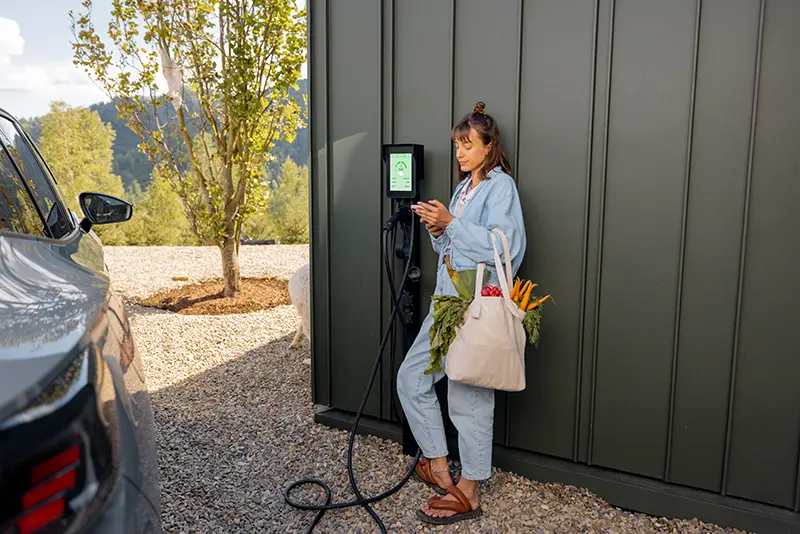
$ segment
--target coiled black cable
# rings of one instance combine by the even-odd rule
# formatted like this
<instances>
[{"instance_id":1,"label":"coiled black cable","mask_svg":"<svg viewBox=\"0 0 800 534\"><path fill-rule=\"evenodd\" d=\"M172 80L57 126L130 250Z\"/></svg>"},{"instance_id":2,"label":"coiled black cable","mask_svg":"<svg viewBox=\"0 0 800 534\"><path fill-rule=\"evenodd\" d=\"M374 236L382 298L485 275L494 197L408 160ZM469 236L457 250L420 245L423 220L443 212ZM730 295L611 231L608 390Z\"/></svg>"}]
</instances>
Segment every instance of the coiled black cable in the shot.
<instances>
[{"instance_id":1,"label":"coiled black cable","mask_svg":"<svg viewBox=\"0 0 800 534\"><path fill-rule=\"evenodd\" d=\"M395 291L391 271L387 269L387 274L392 295L392 311L385 329L367 386L355 416L348 442L347 471L351 488L357 499L348 502L340 503L331 503L332 493L330 487L321 480L308 478L292 483L284 492L285 503L297 509L318 512L306 532L310 534L323 517L327 510L341 509L359 506L363 507L370 515L384 534L388 532L383 522L370 505L391 496L402 488L412 476L421 455L419 448L408 471L397 485L385 492L373 497L365 498L358 488L353 469L353 455L356 432L383 358L385 347L393 328L393 323L399 312L399 299ZM293 501L290 495L292 491L304 485L317 485L325 491L325 504L306 504ZM403 276L398 287L404 287L411 269L415 243L413 227L414 222L412 216L408 226L411 233L410 245ZM383 227L384 260L388 262L387 243L388 232L395 230L400 212L397 212Z\"/></svg>"}]
</instances>

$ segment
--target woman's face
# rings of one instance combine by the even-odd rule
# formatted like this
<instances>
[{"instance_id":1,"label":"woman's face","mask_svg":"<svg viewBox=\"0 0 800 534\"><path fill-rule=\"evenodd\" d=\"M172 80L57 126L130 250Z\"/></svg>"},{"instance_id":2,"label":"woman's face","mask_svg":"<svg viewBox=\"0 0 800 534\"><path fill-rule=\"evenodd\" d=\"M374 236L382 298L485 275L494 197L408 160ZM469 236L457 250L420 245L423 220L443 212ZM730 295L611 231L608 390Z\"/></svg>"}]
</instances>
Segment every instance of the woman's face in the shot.
<instances>
[{"instance_id":1,"label":"woman's face","mask_svg":"<svg viewBox=\"0 0 800 534\"><path fill-rule=\"evenodd\" d=\"M463 142L457 139L455 142L456 153L456 157L462 171L467 173L477 171L483 164L491 148L491 143L485 145L473 127L470 129L469 138Z\"/></svg>"}]
</instances>

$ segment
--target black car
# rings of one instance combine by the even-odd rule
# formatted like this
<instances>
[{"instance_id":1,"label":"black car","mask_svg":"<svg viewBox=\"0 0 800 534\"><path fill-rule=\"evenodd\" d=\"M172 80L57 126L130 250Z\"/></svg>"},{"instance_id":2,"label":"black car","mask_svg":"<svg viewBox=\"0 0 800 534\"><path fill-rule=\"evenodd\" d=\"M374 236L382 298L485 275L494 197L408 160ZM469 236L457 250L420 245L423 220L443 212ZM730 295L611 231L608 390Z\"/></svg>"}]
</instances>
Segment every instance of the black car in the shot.
<instances>
[{"instance_id":1,"label":"black car","mask_svg":"<svg viewBox=\"0 0 800 534\"><path fill-rule=\"evenodd\" d=\"M65 205L55 178L34 144L13 117L0 109L0 534L103 533L161 533L158 470L152 410L141 363L121 300L112 290L100 240L92 230L94 224L120 223L130 219L134 207L126 201L98 193L81 194L82 220Z\"/></svg>"}]
</instances>

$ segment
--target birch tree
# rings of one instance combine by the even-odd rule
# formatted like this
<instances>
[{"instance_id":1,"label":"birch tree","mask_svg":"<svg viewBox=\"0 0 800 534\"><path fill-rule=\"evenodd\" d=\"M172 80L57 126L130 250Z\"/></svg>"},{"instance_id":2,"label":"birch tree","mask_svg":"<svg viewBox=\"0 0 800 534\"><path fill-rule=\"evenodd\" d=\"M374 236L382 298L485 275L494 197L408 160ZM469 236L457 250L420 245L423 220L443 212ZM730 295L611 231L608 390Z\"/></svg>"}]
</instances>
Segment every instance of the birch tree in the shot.
<instances>
[{"instance_id":1,"label":"birch tree","mask_svg":"<svg viewBox=\"0 0 800 534\"><path fill-rule=\"evenodd\" d=\"M114 101L119 114L141 140L139 147L179 193L194 233L206 242L215 243L221 253L226 296L234 296L240 291L239 244L244 221L257 210L264 207L264 172L274 141L281 139L292 142L296 129L303 124L299 104L289 97L289 89L297 87L301 67L306 59L306 9L292 0L112 0L111 22L103 33L92 23L92 0L83 0L80 14L71 12L74 60Z\"/></svg>"}]
</instances>

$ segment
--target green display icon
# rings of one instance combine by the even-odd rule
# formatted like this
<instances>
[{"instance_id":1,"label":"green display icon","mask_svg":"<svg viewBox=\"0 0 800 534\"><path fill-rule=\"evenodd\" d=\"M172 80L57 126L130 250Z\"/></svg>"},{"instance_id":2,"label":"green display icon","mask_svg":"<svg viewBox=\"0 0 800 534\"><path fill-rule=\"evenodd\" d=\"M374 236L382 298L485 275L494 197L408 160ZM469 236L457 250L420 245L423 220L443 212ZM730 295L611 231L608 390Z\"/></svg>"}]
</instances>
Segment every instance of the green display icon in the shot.
<instances>
[{"instance_id":1,"label":"green display icon","mask_svg":"<svg viewBox=\"0 0 800 534\"><path fill-rule=\"evenodd\" d=\"M412 154L408 153L390 153L390 190L395 191L412 192Z\"/></svg>"}]
</instances>

